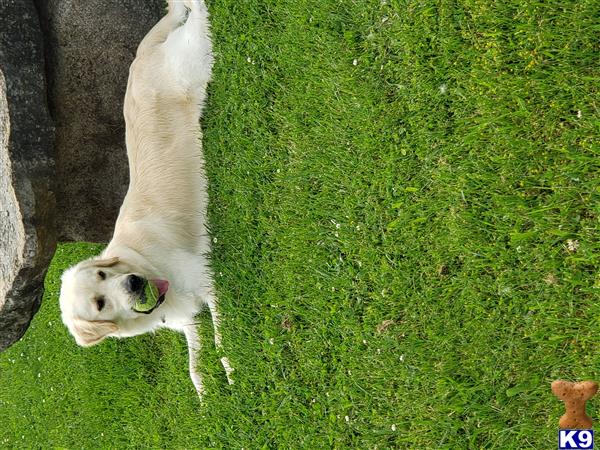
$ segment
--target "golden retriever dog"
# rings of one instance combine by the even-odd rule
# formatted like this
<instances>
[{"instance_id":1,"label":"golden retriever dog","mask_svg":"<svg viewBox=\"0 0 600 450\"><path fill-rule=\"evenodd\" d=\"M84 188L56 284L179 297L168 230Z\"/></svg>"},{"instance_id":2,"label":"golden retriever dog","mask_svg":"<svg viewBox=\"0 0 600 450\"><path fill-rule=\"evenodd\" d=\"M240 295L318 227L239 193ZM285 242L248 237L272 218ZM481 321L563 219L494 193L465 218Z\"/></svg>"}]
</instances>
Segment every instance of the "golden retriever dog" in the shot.
<instances>
[{"instance_id":1,"label":"golden retriever dog","mask_svg":"<svg viewBox=\"0 0 600 450\"><path fill-rule=\"evenodd\" d=\"M91 346L108 337L129 337L156 330L163 327L184 332L188 343L190 376L201 398L203 391L202 379L196 369L196 359L200 343L194 319L204 304L208 306L213 320L215 344L218 350L222 349L218 310L208 258L210 243L206 222L208 196L201 142L200 119L213 64L207 7L202 0L170 0L167 13L140 42L135 59L131 66L124 104L126 127L126 142L130 172L130 184L116 223L112 239L100 256L84 261L65 271L62 277L60 300L63 321L79 345ZM143 310L138 306L146 300L149 284L157 300L153 306ZM230 383L231 368L226 357L221 359Z\"/></svg>"}]
</instances>

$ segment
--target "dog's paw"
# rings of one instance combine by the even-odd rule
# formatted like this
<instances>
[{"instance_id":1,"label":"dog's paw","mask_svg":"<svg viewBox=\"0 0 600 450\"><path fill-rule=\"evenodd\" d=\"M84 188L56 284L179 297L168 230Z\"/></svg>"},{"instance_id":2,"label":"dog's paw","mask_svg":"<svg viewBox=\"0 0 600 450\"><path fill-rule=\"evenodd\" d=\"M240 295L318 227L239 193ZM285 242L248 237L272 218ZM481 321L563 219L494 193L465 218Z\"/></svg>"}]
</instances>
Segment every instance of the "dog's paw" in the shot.
<instances>
[{"instance_id":1,"label":"dog's paw","mask_svg":"<svg viewBox=\"0 0 600 450\"><path fill-rule=\"evenodd\" d=\"M185 23L189 14L189 10L186 6L184 2L180 0L168 0L169 7L168 8L171 19L175 27L182 25Z\"/></svg>"},{"instance_id":2,"label":"dog's paw","mask_svg":"<svg viewBox=\"0 0 600 450\"><path fill-rule=\"evenodd\" d=\"M196 391L201 402L203 401L203 397L205 392L205 389L201 378L199 374L194 370L190 370L190 376Z\"/></svg>"},{"instance_id":3,"label":"dog's paw","mask_svg":"<svg viewBox=\"0 0 600 450\"><path fill-rule=\"evenodd\" d=\"M231 376L235 369L232 368L227 357L221 357L221 362L225 370L227 379L230 385L234 384L234 381Z\"/></svg>"},{"instance_id":4,"label":"dog's paw","mask_svg":"<svg viewBox=\"0 0 600 450\"><path fill-rule=\"evenodd\" d=\"M205 13L207 10L206 4L205 4L204 0L184 0L185 5L191 12L196 13Z\"/></svg>"}]
</instances>

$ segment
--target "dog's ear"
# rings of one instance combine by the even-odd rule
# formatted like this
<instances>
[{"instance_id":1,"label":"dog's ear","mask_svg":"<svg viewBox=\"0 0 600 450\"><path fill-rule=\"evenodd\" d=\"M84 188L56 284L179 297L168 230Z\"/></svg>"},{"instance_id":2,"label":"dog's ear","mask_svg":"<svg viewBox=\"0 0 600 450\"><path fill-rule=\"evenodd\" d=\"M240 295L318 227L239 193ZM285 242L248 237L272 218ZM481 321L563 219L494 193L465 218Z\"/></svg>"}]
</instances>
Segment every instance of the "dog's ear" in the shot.
<instances>
[{"instance_id":1,"label":"dog's ear","mask_svg":"<svg viewBox=\"0 0 600 450\"><path fill-rule=\"evenodd\" d=\"M102 259L95 259L92 261L95 267L106 268L112 267L119 263L120 262L119 257L110 257L112 258Z\"/></svg>"},{"instance_id":2,"label":"dog's ear","mask_svg":"<svg viewBox=\"0 0 600 450\"><path fill-rule=\"evenodd\" d=\"M112 334L118 331L119 327L114 322L108 321L89 321L81 319L74 319L71 326L72 333L78 345L88 347L96 344Z\"/></svg>"},{"instance_id":3,"label":"dog's ear","mask_svg":"<svg viewBox=\"0 0 600 450\"><path fill-rule=\"evenodd\" d=\"M81 270L93 268L111 268L122 262L119 257L102 258L98 257L94 257L81 262L76 266Z\"/></svg>"}]
</instances>

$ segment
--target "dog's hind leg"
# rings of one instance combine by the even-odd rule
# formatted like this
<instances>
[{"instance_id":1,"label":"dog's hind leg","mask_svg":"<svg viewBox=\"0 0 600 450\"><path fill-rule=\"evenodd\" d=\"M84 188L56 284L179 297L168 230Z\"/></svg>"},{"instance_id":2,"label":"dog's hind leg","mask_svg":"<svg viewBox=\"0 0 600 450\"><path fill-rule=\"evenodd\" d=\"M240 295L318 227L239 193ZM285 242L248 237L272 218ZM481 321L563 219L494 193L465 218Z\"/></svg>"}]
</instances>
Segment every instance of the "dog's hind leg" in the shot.
<instances>
[{"instance_id":1,"label":"dog's hind leg","mask_svg":"<svg viewBox=\"0 0 600 450\"><path fill-rule=\"evenodd\" d=\"M220 316L218 310L216 299L213 295L209 295L206 301L209 307L213 324L214 330L214 336L215 346L217 350L220 354L224 354L222 343L222 338L220 330ZM234 380L230 377L234 370L231 366L229 361L226 356L221 357L221 362L225 370L227 378L229 384L234 384Z\"/></svg>"},{"instance_id":2,"label":"dog's hind leg","mask_svg":"<svg viewBox=\"0 0 600 450\"><path fill-rule=\"evenodd\" d=\"M188 325L184 327L184 332L187 341L189 360L189 369L190 377L194 385L201 402L203 400L204 388L201 376L197 371L197 357L201 347L200 337L198 333L195 325Z\"/></svg>"},{"instance_id":3,"label":"dog's hind leg","mask_svg":"<svg viewBox=\"0 0 600 450\"><path fill-rule=\"evenodd\" d=\"M171 32L183 24L188 12L184 2L180 0L168 0L168 12L146 35L140 43L137 50L137 55L141 55L147 51L165 42Z\"/></svg>"},{"instance_id":4,"label":"dog's hind leg","mask_svg":"<svg viewBox=\"0 0 600 450\"><path fill-rule=\"evenodd\" d=\"M206 85L210 80L213 62L212 47L210 33L209 12L203 0L185 0L185 6L190 10L187 19L183 25L170 33L164 44L165 55L170 75L179 87L197 96L196 100L200 103L204 100Z\"/></svg>"}]
</instances>

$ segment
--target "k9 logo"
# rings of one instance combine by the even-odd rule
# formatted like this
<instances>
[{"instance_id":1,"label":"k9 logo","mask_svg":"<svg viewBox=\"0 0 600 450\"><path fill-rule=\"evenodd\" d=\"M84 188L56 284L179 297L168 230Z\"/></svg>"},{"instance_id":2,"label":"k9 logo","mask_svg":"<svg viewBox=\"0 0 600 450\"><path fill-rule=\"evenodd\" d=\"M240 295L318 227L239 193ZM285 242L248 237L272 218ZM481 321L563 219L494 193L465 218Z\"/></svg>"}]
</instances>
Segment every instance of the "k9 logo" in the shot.
<instances>
[{"instance_id":1,"label":"k9 logo","mask_svg":"<svg viewBox=\"0 0 600 450\"><path fill-rule=\"evenodd\" d=\"M559 450L576 449L594 449L594 434L593 430L574 430L560 429L558 436L558 446Z\"/></svg>"}]
</instances>

